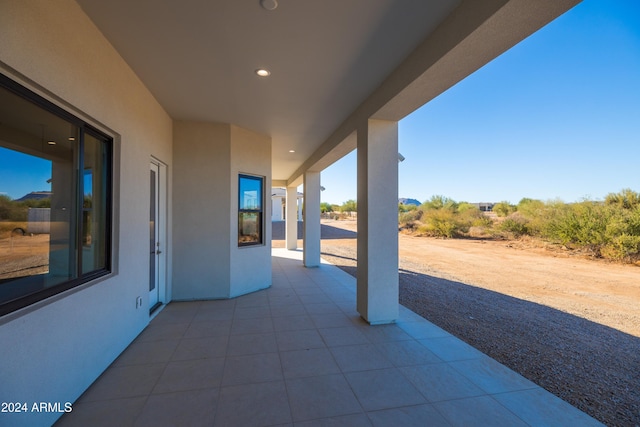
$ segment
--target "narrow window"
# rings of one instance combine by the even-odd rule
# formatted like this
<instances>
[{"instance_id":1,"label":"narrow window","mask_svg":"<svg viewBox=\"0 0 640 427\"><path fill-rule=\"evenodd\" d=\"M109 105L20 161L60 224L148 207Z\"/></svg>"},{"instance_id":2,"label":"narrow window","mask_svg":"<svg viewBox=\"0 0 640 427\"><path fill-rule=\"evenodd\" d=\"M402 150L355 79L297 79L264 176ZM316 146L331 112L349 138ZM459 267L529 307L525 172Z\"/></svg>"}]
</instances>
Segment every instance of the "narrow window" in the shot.
<instances>
[{"instance_id":1,"label":"narrow window","mask_svg":"<svg viewBox=\"0 0 640 427\"><path fill-rule=\"evenodd\" d=\"M245 175L239 175L239 206L238 229L238 246L258 245L263 243L263 187L264 178L255 176Z\"/></svg>"},{"instance_id":2,"label":"narrow window","mask_svg":"<svg viewBox=\"0 0 640 427\"><path fill-rule=\"evenodd\" d=\"M108 273L110 268L111 139L94 129L79 119L0 74L0 315L14 311Z\"/></svg>"}]
</instances>

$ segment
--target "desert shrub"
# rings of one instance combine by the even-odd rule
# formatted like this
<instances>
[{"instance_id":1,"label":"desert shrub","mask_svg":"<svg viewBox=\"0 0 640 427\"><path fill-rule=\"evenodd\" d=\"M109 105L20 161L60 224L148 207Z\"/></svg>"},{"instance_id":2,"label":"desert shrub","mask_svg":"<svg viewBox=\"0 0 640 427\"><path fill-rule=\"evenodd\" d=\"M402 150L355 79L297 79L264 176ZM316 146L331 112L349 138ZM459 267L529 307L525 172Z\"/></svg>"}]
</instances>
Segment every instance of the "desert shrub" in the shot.
<instances>
[{"instance_id":1,"label":"desert shrub","mask_svg":"<svg viewBox=\"0 0 640 427\"><path fill-rule=\"evenodd\" d=\"M424 211L432 210L445 209L449 209L453 211L457 211L458 204L454 200L442 195L434 195L427 201L423 203L419 208Z\"/></svg>"},{"instance_id":2,"label":"desert shrub","mask_svg":"<svg viewBox=\"0 0 640 427\"><path fill-rule=\"evenodd\" d=\"M619 261L632 262L640 260L640 194L626 188L618 193L610 193L603 202L587 200L576 203L568 204L559 199L544 202L539 200L524 198L515 206L507 202L500 202L494 206L493 212L501 217L494 225L494 220L482 212L474 205L464 202L458 203L447 197L439 195L434 196L418 208L404 212L399 207L399 220L401 227L418 231L426 235L438 237L459 237L472 232L477 236L513 236L517 237L528 235L563 244L571 248L587 249L592 255Z\"/></svg>"},{"instance_id":3,"label":"desert shrub","mask_svg":"<svg viewBox=\"0 0 640 427\"><path fill-rule=\"evenodd\" d=\"M320 205L321 214L322 213L326 213L333 212L333 208L332 205L326 202L322 202Z\"/></svg>"},{"instance_id":4,"label":"desert shrub","mask_svg":"<svg viewBox=\"0 0 640 427\"><path fill-rule=\"evenodd\" d=\"M448 238L455 237L467 232L469 227L455 212L453 209L442 209L433 209L424 212L421 219L423 225L418 228L419 231L427 235L438 237L444 237Z\"/></svg>"},{"instance_id":5,"label":"desert shrub","mask_svg":"<svg viewBox=\"0 0 640 427\"><path fill-rule=\"evenodd\" d=\"M351 199L342 204L339 208L340 212L345 212L349 213L353 212L357 212L357 203L355 200Z\"/></svg>"},{"instance_id":6,"label":"desert shrub","mask_svg":"<svg viewBox=\"0 0 640 427\"><path fill-rule=\"evenodd\" d=\"M522 198L516 207L516 211L521 215L528 218L533 218L538 216L544 211L545 207L545 203L541 200L526 198Z\"/></svg>"},{"instance_id":7,"label":"desert shrub","mask_svg":"<svg viewBox=\"0 0 640 427\"><path fill-rule=\"evenodd\" d=\"M622 209L633 209L640 206L640 193L639 193L627 188L628 189L624 189L617 193L609 193L605 198L605 204L611 206L616 206Z\"/></svg>"},{"instance_id":8,"label":"desert shrub","mask_svg":"<svg viewBox=\"0 0 640 427\"><path fill-rule=\"evenodd\" d=\"M469 221L475 226L490 226L493 224L493 220L484 213L477 208L474 207L474 209L461 212L461 216Z\"/></svg>"},{"instance_id":9,"label":"desert shrub","mask_svg":"<svg viewBox=\"0 0 640 427\"><path fill-rule=\"evenodd\" d=\"M551 219L555 213L555 208L561 205L565 205L565 203L561 201L554 201L547 203L538 200L528 199L523 203L522 201L518 204L516 213L526 220L527 234L533 236L541 237L545 236L546 230Z\"/></svg>"},{"instance_id":10,"label":"desert shrub","mask_svg":"<svg viewBox=\"0 0 640 427\"><path fill-rule=\"evenodd\" d=\"M0 195L0 220L21 221L26 221L27 217L27 213L28 207L22 202L17 202L13 200L7 195Z\"/></svg>"},{"instance_id":11,"label":"desert shrub","mask_svg":"<svg viewBox=\"0 0 640 427\"><path fill-rule=\"evenodd\" d=\"M27 230L27 223L21 221L15 222L17 221L0 221L0 238L9 238L14 230L17 229Z\"/></svg>"},{"instance_id":12,"label":"desert shrub","mask_svg":"<svg viewBox=\"0 0 640 427\"><path fill-rule=\"evenodd\" d=\"M478 207L476 205L466 202L461 202L457 203L457 212L462 213L464 213L468 211L479 211Z\"/></svg>"},{"instance_id":13,"label":"desert shrub","mask_svg":"<svg viewBox=\"0 0 640 427\"><path fill-rule=\"evenodd\" d=\"M418 209L418 206L411 204L407 204L399 203L398 206L398 211L399 213L403 213L411 211L414 211Z\"/></svg>"},{"instance_id":14,"label":"desert shrub","mask_svg":"<svg viewBox=\"0 0 640 427\"><path fill-rule=\"evenodd\" d=\"M518 212L515 212L507 217L506 219L499 224L499 230L505 232L509 233L517 237L531 234L528 225L529 221L523 216L518 214Z\"/></svg>"},{"instance_id":15,"label":"desert shrub","mask_svg":"<svg viewBox=\"0 0 640 427\"><path fill-rule=\"evenodd\" d=\"M549 220L546 230L546 234L550 239L566 245L576 246L585 248L592 252L594 256L601 256L601 249L608 242L607 227L611 219L611 210L607 209L603 204L590 201L583 201L583 202L559 206L554 207L553 214Z\"/></svg>"},{"instance_id":16,"label":"desert shrub","mask_svg":"<svg viewBox=\"0 0 640 427\"><path fill-rule=\"evenodd\" d=\"M496 213L499 217L505 217L514 212L515 212L516 208L515 206L506 201L502 201L502 202L497 203L493 206L492 211Z\"/></svg>"},{"instance_id":17,"label":"desert shrub","mask_svg":"<svg viewBox=\"0 0 640 427\"><path fill-rule=\"evenodd\" d=\"M622 234L615 237L601 249L602 256L606 258L618 261L633 262L640 260L640 236L634 235Z\"/></svg>"},{"instance_id":18,"label":"desert shrub","mask_svg":"<svg viewBox=\"0 0 640 427\"><path fill-rule=\"evenodd\" d=\"M609 221L607 225L605 234L606 242L601 251L603 257L619 261L634 262L640 258L640 205L637 205L633 208L626 207L622 204L607 204L606 208L609 213Z\"/></svg>"},{"instance_id":19,"label":"desert shrub","mask_svg":"<svg viewBox=\"0 0 640 427\"><path fill-rule=\"evenodd\" d=\"M405 212L399 214L399 223L401 226L409 224L420 220L423 214L423 210L416 209Z\"/></svg>"}]
</instances>

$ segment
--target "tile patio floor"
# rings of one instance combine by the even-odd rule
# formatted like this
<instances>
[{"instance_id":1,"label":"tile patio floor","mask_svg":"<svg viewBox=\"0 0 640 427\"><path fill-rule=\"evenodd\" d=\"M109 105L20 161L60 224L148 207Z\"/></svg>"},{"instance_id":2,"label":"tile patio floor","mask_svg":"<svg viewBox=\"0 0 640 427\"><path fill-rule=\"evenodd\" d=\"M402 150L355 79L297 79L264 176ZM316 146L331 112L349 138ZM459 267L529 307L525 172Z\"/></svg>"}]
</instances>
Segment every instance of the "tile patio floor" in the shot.
<instances>
[{"instance_id":1,"label":"tile patio floor","mask_svg":"<svg viewBox=\"0 0 640 427\"><path fill-rule=\"evenodd\" d=\"M57 426L391 426L579 426L602 425L590 417L401 306L401 317L395 325L368 326L355 311L355 279L333 266L325 264L315 269L305 269L301 263L302 252L273 249L273 283L272 288L231 300L196 302L173 302L163 309L143 332L73 406L73 412L64 415Z\"/></svg>"}]
</instances>

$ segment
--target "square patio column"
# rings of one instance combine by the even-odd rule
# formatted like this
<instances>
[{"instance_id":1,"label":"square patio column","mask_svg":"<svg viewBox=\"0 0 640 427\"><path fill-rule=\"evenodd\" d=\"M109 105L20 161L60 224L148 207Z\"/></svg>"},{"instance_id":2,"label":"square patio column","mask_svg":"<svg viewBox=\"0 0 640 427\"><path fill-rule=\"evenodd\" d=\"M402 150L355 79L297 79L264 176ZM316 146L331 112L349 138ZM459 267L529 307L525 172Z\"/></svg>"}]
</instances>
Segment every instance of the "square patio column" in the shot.
<instances>
[{"instance_id":1,"label":"square patio column","mask_svg":"<svg viewBox=\"0 0 640 427\"><path fill-rule=\"evenodd\" d=\"M311 172L307 171L304 175L304 199L303 222L304 235L303 239L303 262L305 267L316 267L320 266L320 241L321 237L320 230L320 202L321 198L320 181L320 172Z\"/></svg>"},{"instance_id":2,"label":"square patio column","mask_svg":"<svg viewBox=\"0 0 640 427\"><path fill-rule=\"evenodd\" d=\"M357 230L357 311L370 324L383 324L395 322L399 315L398 273L398 126L396 121L369 120L357 128L357 213L358 217Z\"/></svg>"},{"instance_id":3,"label":"square patio column","mask_svg":"<svg viewBox=\"0 0 640 427\"><path fill-rule=\"evenodd\" d=\"M285 234L286 248L289 250L297 250L297 234L298 210L297 187L286 187L286 200L285 207L286 205L285 226Z\"/></svg>"}]
</instances>

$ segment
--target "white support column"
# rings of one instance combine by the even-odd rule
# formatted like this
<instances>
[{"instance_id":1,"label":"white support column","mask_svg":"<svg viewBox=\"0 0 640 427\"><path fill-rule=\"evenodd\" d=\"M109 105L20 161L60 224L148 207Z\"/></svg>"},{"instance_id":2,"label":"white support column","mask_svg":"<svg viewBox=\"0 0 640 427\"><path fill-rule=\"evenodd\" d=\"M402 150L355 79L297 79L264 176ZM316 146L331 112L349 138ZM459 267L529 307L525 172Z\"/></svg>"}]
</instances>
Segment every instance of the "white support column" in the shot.
<instances>
[{"instance_id":1,"label":"white support column","mask_svg":"<svg viewBox=\"0 0 640 427\"><path fill-rule=\"evenodd\" d=\"M398 279L398 127L397 122L377 120L369 120L358 127L357 138L357 194L358 223L357 246L358 251L357 280L357 310L364 319L371 324L393 323L398 317Z\"/></svg>"},{"instance_id":2,"label":"white support column","mask_svg":"<svg viewBox=\"0 0 640 427\"><path fill-rule=\"evenodd\" d=\"M297 222L298 222L297 211L298 210L297 187L286 187L286 204L285 227L285 232L286 248L289 250L297 250L297 231L298 227Z\"/></svg>"},{"instance_id":3,"label":"white support column","mask_svg":"<svg viewBox=\"0 0 640 427\"><path fill-rule=\"evenodd\" d=\"M320 172L306 172L304 175L304 197L303 224L304 228L303 247L303 261L305 267L316 267L320 266L320 241L321 237L320 230L320 202L321 198L320 191Z\"/></svg>"}]
</instances>

